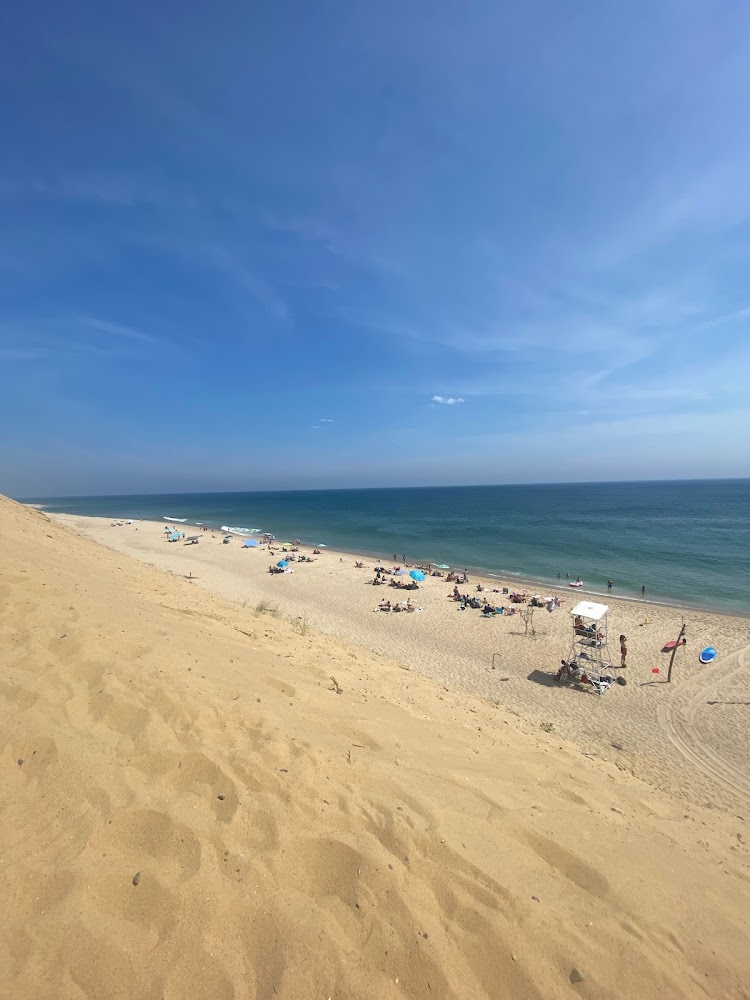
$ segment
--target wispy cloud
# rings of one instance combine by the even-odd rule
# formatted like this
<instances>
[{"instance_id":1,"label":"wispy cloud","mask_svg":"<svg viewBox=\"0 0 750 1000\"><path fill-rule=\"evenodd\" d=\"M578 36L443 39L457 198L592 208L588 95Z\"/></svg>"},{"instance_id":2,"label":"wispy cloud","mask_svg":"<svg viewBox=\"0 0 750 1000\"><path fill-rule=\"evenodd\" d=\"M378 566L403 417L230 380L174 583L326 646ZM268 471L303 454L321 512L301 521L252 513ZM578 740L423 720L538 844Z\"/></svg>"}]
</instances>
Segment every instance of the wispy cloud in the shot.
<instances>
[{"instance_id":1,"label":"wispy cloud","mask_svg":"<svg viewBox=\"0 0 750 1000\"><path fill-rule=\"evenodd\" d=\"M438 403L444 405L451 406L465 403L464 399L460 397L446 397L439 395L434 395L432 398L432 402Z\"/></svg>"},{"instance_id":2,"label":"wispy cloud","mask_svg":"<svg viewBox=\"0 0 750 1000\"><path fill-rule=\"evenodd\" d=\"M84 327L109 336L156 347L164 344L158 337L128 325L93 317L83 316L78 318L78 322Z\"/></svg>"},{"instance_id":3,"label":"wispy cloud","mask_svg":"<svg viewBox=\"0 0 750 1000\"><path fill-rule=\"evenodd\" d=\"M330 418L319 418L319 423L322 424L332 424L336 421Z\"/></svg>"}]
</instances>

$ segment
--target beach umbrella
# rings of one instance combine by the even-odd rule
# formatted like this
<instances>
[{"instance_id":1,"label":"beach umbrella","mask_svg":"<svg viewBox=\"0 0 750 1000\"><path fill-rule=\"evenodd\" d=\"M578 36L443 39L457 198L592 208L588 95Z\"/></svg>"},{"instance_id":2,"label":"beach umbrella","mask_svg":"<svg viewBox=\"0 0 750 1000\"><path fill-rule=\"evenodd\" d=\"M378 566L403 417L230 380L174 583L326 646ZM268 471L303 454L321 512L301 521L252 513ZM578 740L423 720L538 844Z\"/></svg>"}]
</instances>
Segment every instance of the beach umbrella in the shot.
<instances>
[{"instance_id":1,"label":"beach umbrella","mask_svg":"<svg viewBox=\"0 0 750 1000\"><path fill-rule=\"evenodd\" d=\"M289 564L287 560L281 560L277 563L277 567L282 568L282 569L288 567Z\"/></svg>"},{"instance_id":2,"label":"beach umbrella","mask_svg":"<svg viewBox=\"0 0 750 1000\"><path fill-rule=\"evenodd\" d=\"M446 564L438 564L437 568L443 570L451 568Z\"/></svg>"},{"instance_id":3,"label":"beach umbrella","mask_svg":"<svg viewBox=\"0 0 750 1000\"><path fill-rule=\"evenodd\" d=\"M394 575L401 576L406 575L406 571L402 569L399 569L395 571Z\"/></svg>"},{"instance_id":4,"label":"beach umbrella","mask_svg":"<svg viewBox=\"0 0 750 1000\"><path fill-rule=\"evenodd\" d=\"M412 570L409 574L412 579L420 582L425 580L425 575L422 571L418 570Z\"/></svg>"},{"instance_id":5,"label":"beach umbrella","mask_svg":"<svg viewBox=\"0 0 750 1000\"><path fill-rule=\"evenodd\" d=\"M256 547L258 546L258 542L256 540L252 539L246 539L243 543L244 547Z\"/></svg>"}]
</instances>

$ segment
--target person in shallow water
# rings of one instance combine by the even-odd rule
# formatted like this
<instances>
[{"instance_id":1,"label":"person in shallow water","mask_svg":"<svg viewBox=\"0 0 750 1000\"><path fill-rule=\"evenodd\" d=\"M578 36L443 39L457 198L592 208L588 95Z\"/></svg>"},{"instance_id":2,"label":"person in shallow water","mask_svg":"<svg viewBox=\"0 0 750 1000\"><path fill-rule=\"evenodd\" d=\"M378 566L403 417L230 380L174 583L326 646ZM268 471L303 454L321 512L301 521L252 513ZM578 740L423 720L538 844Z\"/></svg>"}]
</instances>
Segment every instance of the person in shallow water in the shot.
<instances>
[{"instance_id":1,"label":"person in shallow water","mask_svg":"<svg viewBox=\"0 0 750 1000\"><path fill-rule=\"evenodd\" d=\"M608 592L612 590L613 583L612 579L609 579L607 585Z\"/></svg>"}]
</instances>

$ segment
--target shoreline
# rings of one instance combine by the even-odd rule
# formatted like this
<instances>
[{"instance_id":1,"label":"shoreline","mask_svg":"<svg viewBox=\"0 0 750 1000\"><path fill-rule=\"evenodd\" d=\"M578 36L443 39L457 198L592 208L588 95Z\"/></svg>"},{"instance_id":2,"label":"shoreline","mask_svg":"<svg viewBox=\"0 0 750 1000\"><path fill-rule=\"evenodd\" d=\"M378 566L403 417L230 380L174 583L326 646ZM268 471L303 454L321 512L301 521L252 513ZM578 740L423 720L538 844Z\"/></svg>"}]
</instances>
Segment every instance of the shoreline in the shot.
<instances>
[{"instance_id":1,"label":"shoreline","mask_svg":"<svg viewBox=\"0 0 750 1000\"><path fill-rule=\"evenodd\" d=\"M584 586L577 588L563 585L563 582L536 578L511 570L490 570L485 567L468 565L464 567L450 567L455 572L462 572L465 567L471 578L477 578L483 583L491 584L496 581L511 579L514 585L524 588L536 588L561 594L584 594L613 601L622 601L637 605L696 613L709 613L750 621L750 610L746 612L698 603L693 604L659 596L653 598L637 595L624 595L604 590L598 590ZM348 556L354 559L378 559L387 564L393 560L372 551L345 549L325 544L324 551L343 556ZM216 533L230 534L239 539L258 539L258 533L265 534L261 529L256 529L257 533L230 531L222 531L221 527L188 520L171 519L180 526L205 527ZM117 518L101 515L83 515L51 511L43 504L35 503L24 505L54 516L92 518L104 522L121 521L129 518ZM169 520L165 517L161 520L154 520L133 518L134 523L169 524ZM408 566L426 565L430 560L411 557ZM302 545L312 549L323 543L313 543L301 538Z\"/></svg>"}]
</instances>

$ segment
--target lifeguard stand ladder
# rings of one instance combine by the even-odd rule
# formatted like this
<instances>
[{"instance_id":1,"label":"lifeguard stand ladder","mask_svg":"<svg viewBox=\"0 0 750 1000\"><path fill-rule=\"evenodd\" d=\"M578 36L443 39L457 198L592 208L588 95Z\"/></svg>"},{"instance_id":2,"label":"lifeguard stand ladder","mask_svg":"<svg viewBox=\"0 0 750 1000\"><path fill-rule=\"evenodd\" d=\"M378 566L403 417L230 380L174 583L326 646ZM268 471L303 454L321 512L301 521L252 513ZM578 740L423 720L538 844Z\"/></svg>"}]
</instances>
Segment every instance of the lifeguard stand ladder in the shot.
<instances>
[{"instance_id":1,"label":"lifeguard stand ladder","mask_svg":"<svg viewBox=\"0 0 750 1000\"><path fill-rule=\"evenodd\" d=\"M608 645L608 632L607 619L609 609L607 605L582 600L570 612L573 621L573 640L569 661L575 661L579 668L589 673L596 672L600 675L612 667ZM581 625L575 626L575 618L580 619Z\"/></svg>"}]
</instances>

